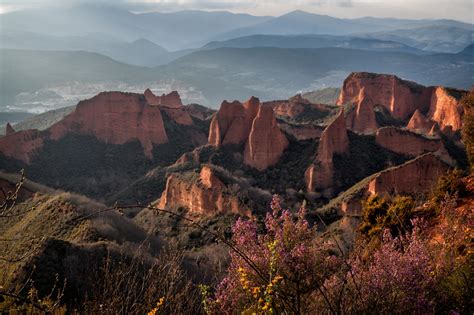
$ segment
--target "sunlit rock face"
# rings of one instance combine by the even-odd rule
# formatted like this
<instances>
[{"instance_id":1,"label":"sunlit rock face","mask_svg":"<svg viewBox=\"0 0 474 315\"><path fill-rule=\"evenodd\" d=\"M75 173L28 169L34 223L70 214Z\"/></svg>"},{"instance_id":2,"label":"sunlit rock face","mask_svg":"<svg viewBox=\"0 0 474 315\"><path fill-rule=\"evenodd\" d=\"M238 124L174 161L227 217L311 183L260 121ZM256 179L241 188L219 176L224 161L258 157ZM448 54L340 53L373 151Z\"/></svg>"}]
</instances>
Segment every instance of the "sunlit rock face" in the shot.
<instances>
[{"instance_id":1,"label":"sunlit rock face","mask_svg":"<svg viewBox=\"0 0 474 315\"><path fill-rule=\"evenodd\" d=\"M250 211L241 205L237 197L226 192L226 187L209 166L203 166L197 180L190 181L178 174L171 174L167 179L166 187L161 196L158 206L163 209L175 207L184 207L194 212L204 215L213 215L225 213L234 213L242 215L250 216Z\"/></svg>"},{"instance_id":2,"label":"sunlit rock face","mask_svg":"<svg viewBox=\"0 0 474 315\"><path fill-rule=\"evenodd\" d=\"M454 162L445 148L443 143L440 138L436 138L428 137L395 127L384 127L377 130L375 138L378 145L391 151L411 157L415 157L428 152L436 152L443 160L452 164Z\"/></svg>"},{"instance_id":3,"label":"sunlit rock face","mask_svg":"<svg viewBox=\"0 0 474 315\"><path fill-rule=\"evenodd\" d=\"M344 115L344 111L342 109L335 120L326 127L322 134L318 148L317 154L314 162L308 168L305 173L305 179L308 191L322 190L331 189L333 182L333 175L334 171L333 158L334 154L339 154L347 152L349 148L349 141L347 133Z\"/></svg>"},{"instance_id":4,"label":"sunlit rock face","mask_svg":"<svg viewBox=\"0 0 474 315\"><path fill-rule=\"evenodd\" d=\"M258 98L252 97L243 104L237 101L230 103L224 100L219 110L213 118L211 122L208 141L209 144L218 147L229 144L245 144L244 159L244 163L257 169L262 170L276 163L288 145L288 141L283 133L278 126L272 107L261 105Z\"/></svg>"},{"instance_id":5,"label":"sunlit rock face","mask_svg":"<svg viewBox=\"0 0 474 315\"><path fill-rule=\"evenodd\" d=\"M337 104L342 105L348 103L357 103L361 101L360 96L361 90L364 89L363 99L369 99L374 105L379 105L383 106L390 112L393 117L400 119L405 119L410 116L417 109L426 112L429 107L431 96L432 88L427 88L412 82L403 80L393 75L377 74L363 72L351 73L345 80Z\"/></svg>"},{"instance_id":6,"label":"sunlit rock face","mask_svg":"<svg viewBox=\"0 0 474 315\"><path fill-rule=\"evenodd\" d=\"M278 126L271 107L260 106L258 113L253 121L251 129L244 153L244 163L259 170L264 170L269 166L277 163L284 150L288 147L288 141L285 135L281 131Z\"/></svg>"},{"instance_id":7,"label":"sunlit rock face","mask_svg":"<svg viewBox=\"0 0 474 315\"><path fill-rule=\"evenodd\" d=\"M393 75L360 72L350 74L345 80L337 103L338 105L355 104L356 109L347 114L347 127L357 133L377 130L373 113L373 107L382 106L389 112L392 117L401 121L408 121L407 128L422 133L429 134L433 128L434 124L437 123L441 131L448 135L461 129L463 109L459 101L465 91L440 87L426 87L409 81L403 80Z\"/></svg>"},{"instance_id":8,"label":"sunlit rock face","mask_svg":"<svg viewBox=\"0 0 474 315\"><path fill-rule=\"evenodd\" d=\"M437 123L442 131L448 130L457 131L461 129L462 125L463 106L459 103L459 99L453 95L460 92L456 90L449 90L443 87L436 87L432 93L428 115L428 118Z\"/></svg>"},{"instance_id":9,"label":"sunlit rock face","mask_svg":"<svg viewBox=\"0 0 474 315\"><path fill-rule=\"evenodd\" d=\"M168 94L164 94L161 96L157 96L152 93L148 88L144 93L145 99L148 104L154 106L158 106L162 110L172 119L178 124L187 125L192 125L193 121L190 114L187 110L183 105L180 97L177 91L174 91Z\"/></svg>"},{"instance_id":10,"label":"sunlit rock face","mask_svg":"<svg viewBox=\"0 0 474 315\"><path fill-rule=\"evenodd\" d=\"M381 172L370 181L367 189L370 194L393 194L416 193L426 193L430 191L435 183L437 182L439 177L447 171L448 165L443 162L432 153L428 153L400 166Z\"/></svg>"},{"instance_id":11,"label":"sunlit rock face","mask_svg":"<svg viewBox=\"0 0 474 315\"><path fill-rule=\"evenodd\" d=\"M147 157L152 158L152 153L153 145L166 143L168 139L164 126L162 115L159 107L150 105L146 102L143 95L130 93L112 92L105 92L99 94L91 99L79 102L75 111L67 116L62 120L49 128L49 132L52 139L56 140L71 132L79 134L91 135L107 143L118 144L123 144L136 138L141 144Z\"/></svg>"}]
</instances>

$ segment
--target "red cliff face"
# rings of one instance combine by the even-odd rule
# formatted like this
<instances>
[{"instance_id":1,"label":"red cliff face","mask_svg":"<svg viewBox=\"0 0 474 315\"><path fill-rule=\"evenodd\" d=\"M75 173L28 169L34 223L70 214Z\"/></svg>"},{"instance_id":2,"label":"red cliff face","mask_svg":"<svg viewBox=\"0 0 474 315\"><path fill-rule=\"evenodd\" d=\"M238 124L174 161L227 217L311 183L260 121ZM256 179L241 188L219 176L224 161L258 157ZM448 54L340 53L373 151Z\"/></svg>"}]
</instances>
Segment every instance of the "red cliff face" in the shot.
<instances>
[{"instance_id":1,"label":"red cliff face","mask_svg":"<svg viewBox=\"0 0 474 315\"><path fill-rule=\"evenodd\" d=\"M251 129L244 153L244 163L253 167L259 170L263 170L272 165L276 164L283 152L288 146L288 141L285 135L281 131L278 126L271 107L264 106L260 106L258 113L253 121Z\"/></svg>"},{"instance_id":2,"label":"red cliff face","mask_svg":"<svg viewBox=\"0 0 474 315\"><path fill-rule=\"evenodd\" d=\"M328 189L332 186L333 174L333 157L336 153L340 154L348 151L349 147L349 142L347 134L344 115L344 111L342 109L336 119L330 124L326 128L323 132L321 137L315 162L306 170L305 177L308 191L312 191L324 189Z\"/></svg>"},{"instance_id":3,"label":"red cliff face","mask_svg":"<svg viewBox=\"0 0 474 315\"><path fill-rule=\"evenodd\" d=\"M158 96L154 95L152 91L148 88L144 93L145 98L148 104L154 106L159 106L171 108L179 108L183 107L183 105L180 97L177 91L172 91L171 93L167 94L163 94L162 96Z\"/></svg>"},{"instance_id":4,"label":"red cliff face","mask_svg":"<svg viewBox=\"0 0 474 315\"><path fill-rule=\"evenodd\" d=\"M377 128L377 126L374 109L374 104L371 98L366 97L364 86L359 90L359 94L356 107L346 114L346 127L351 130L360 133L373 133Z\"/></svg>"},{"instance_id":5,"label":"red cliff face","mask_svg":"<svg viewBox=\"0 0 474 315\"><path fill-rule=\"evenodd\" d=\"M428 109L431 96L431 88L426 88L413 82L402 80L393 75L386 75L361 72L362 73L353 73L346 78L337 103L339 106L348 103L358 103L360 91L363 87L365 90L365 97L371 100L374 105L382 105L391 113L393 117L400 119L407 119L417 108L424 112Z\"/></svg>"},{"instance_id":6,"label":"red cliff face","mask_svg":"<svg viewBox=\"0 0 474 315\"><path fill-rule=\"evenodd\" d=\"M152 149L154 144L162 144L168 141L161 113L159 107L148 105L142 96L138 94L115 92L105 92L99 94L91 99L79 102L75 111L67 116L61 121L49 128L49 132L52 139L56 140L71 132L81 134L92 135L107 143L118 144L123 144L134 139L138 139L143 146L145 155L150 158L152 157Z\"/></svg>"},{"instance_id":7,"label":"red cliff face","mask_svg":"<svg viewBox=\"0 0 474 315\"><path fill-rule=\"evenodd\" d=\"M420 133L428 134L433 127L434 123L428 119L417 109L412 116L408 124L407 125L407 129Z\"/></svg>"},{"instance_id":8,"label":"red cliff face","mask_svg":"<svg viewBox=\"0 0 474 315\"><path fill-rule=\"evenodd\" d=\"M228 144L245 144L244 162L249 165L258 169L262 170L277 162L279 158L288 145L288 141L278 126L271 107L261 105L258 98L253 97L243 104L237 101L230 103L224 101L219 110L213 118L211 122L208 143L217 147Z\"/></svg>"},{"instance_id":9,"label":"red cliff face","mask_svg":"<svg viewBox=\"0 0 474 315\"><path fill-rule=\"evenodd\" d=\"M384 194L425 193L429 192L437 181L439 177L447 171L448 166L437 158L434 154L429 153L419 157L400 166L383 171L373 178L368 185L367 190L370 194Z\"/></svg>"},{"instance_id":10,"label":"red cliff face","mask_svg":"<svg viewBox=\"0 0 474 315\"><path fill-rule=\"evenodd\" d=\"M24 163L29 164L36 151L40 149L43 145L44 141L44 137L43 133L37 130L30 129L32 130L26 130L13 133L0 138L0 150L5 156L19 160L23 161Z\"/></svg>"},{"instance_id":11,"label":"red cliff face","mask_svg":"<svg viewBox=\"0 0 474 315\"><path fill-rule=\"evenodd\" d=\"M436 87L433 92L431 98L428 116L432 121L437 122L441 130L449 129L453 131L457 131L461 129L462 125L462 120L463 108L456 97L451 94L449 90L443 87ZM459 91L452 91L455 92L459 93Z\"/></svg>"},{"instance_id":12,"label":"red cliff face","mask_svg":"<svg viewBox=\"0 0 474 315\"><path fill-rule=\"evenodd\" d=\"M402 130L396 127L385 127L379 129L376 134L376 143L381 146L391 151L413 157L421 155L428 152L437 152L443 159L443 160L452 162L451 159L442 142L439 138L431 139L411 132L407 130Z\"/></svg>"},{"instance_id":13,"label":"red cliff face","mask_svg":"<svg viewBox=\"0 0 474 315\"><path fill-rule=\"evenodd\" d=\"M6 128L5 135L10 135L15 133L15 131L9 122L8 124L7 122Z\"/></svg>"},{"instance_id":14,"label":"red cliff face","mask_svg":"<svg viewBox=\"0 0 474 315\"><path fill-rule=\"evenodd\" d=\"M227 144L236 144L245 143L250 133L253 121L258 111L260 104L257 98L252 97L252 98L243 104L237 101L230 103L226 101L223 102L219 110L213 118L211 122L209 137L209 143L218 147Z\"/></svg>"},{"instance_id":15,"label":"red cliff face","mask_svg":"<svg viewBox=\"0 0 474 315\"><path fill-rule=\"evenodd\" d=\"M178 124L187 125L192 125L193 123L191 116L183 105L180 97L178 93L174 91L167 95L164 94L160 97L154 95L148 88L144 93L145 98L148 104L152 106L157 106L163 110L166 114Z\"/></svg>"},{"instance_id":16,"label":"red cliff face","mask_svg":"<svg viewBox=\"0 0 474 315\"><path fill-rule=\"evenodd\" d=\"M391 114L395 118L403 120L411 118L407 126L410 129L418 132L427 133L433 128L432 123L437 122L442 132L448 135L461 129L463 108L459 103L459 101L465 91L443 88L445 87L425 87L409 81L402 80L395 76L369 73L352 73L344 82L337 104L342 105L349 103L358 104L358 109L364 100L374 106L380 105L385 107ZM355 131L372 127L364 127L363 120L358 126L355 121L356 114L349 115L348 127ZM369 105L365 105L364 112L366 117L370 112ZM370 124L372 124L372 118L364 119ZM421 113L427 113L426 117Z\"/></svg>"},{"instance_id":17,"label":"red cliff face","mask_svg":"<svg viewBox=\"0 0 474 315\"><path fill-rule=\"evenodd\" d=\"M198 179L194 181L188 180L177 174L172 174L168 177L166 187L160 199L159 208L184 207L194 212L204 215L214 215L222 213L234 213L244 215L250 215L250 211L241 206L237 197L230 194L226 193L226 187L209 166L203 166Z\"/></svg>"},{"instance_id":18,"label":"red cliff face","mask_svg":"<svg viewBox=\"0 0 474 315\"><path fill-rule=\"evenodd\" d=\"M449 167L443 162L433 153L427 153L401 165L390 168L375 174L365 179L356 185L356 189L351 195L342 198L336 206L336 210L343 216L362 216L362 206L361 201L365 199L368 195L372 195L376 194L381 195L430 193L440 176L446 173Z\"/></svg>"}]
</instances>

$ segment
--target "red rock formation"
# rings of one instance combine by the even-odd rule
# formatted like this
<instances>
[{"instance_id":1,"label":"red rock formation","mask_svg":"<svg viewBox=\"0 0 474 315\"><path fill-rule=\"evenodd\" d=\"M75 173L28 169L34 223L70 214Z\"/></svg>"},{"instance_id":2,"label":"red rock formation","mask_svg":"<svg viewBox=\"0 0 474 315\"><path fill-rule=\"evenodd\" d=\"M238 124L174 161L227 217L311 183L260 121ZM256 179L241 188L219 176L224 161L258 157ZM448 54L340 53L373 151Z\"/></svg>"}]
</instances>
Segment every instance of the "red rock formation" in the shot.
<instances>
[{"instance_id":1,"label":"red rock formation","mask_svg":"<svg viewBox=\"0 0 474 315\"><path fill-rule=\"evenodd\" d=\"M397 167L391 168L381 172L372 179L368 185L367 190L370 194L394 194L417 193L426 193L431 191L433 185L437 182L439 177L447 171L448 166L437 158L433 153L428 153Z\"/></svg>"},{"instance_id":2,"label":"red rock formation","mask_svg":"<svg viewBox=\"0 0 474 315\"><path fill-rule=\"evenodd\" d=\"M393 117L400 119L406 119L417 109L426 112L429 106L432 88L426 88L413 82L402 80L393 75L376 74L370 73L361 72L350 74L345 80L337 104L342 105L348 103L357 103L360 101L359 96L361 88L365 88L365 97L371 100L374 105L381 105L387 108Z\"/></svg>"},{"instance_id":3,"label":"red rock formation","mask_svg":"<svg viewBox=\"0 0 474 315\"><path fill-rule=\"evenodd\" d=\"M444 132L444 130L449 128L453 131L457 131L461 129L462 125L462 120L463 108L456 97L447 89L443 87L436 87L433 92L431 98L428 116L431 120L437 122L441 130ZM452 90L455 93L462 94L461 91Z\"/></svg>"},{"instance_id":4,"label":"red rock formation","mask_svg":"<svg viewBox=\"0 0 474 315\"><path fill-rule=\"evenodd\" d=\"M210 189L212 188L217 189L223 189L225 185L222 182L214 173L214 172L210 167L206 165L202 167L200 174L200 179L201 183L205 188Z\"/></svg>"},{"instance_id":5,"label":"red rock formation","mask_svg":"<svg viewBox=\"0 0 474 315\"><path fill-rule=\"evenodd\" d=\"M134 139L138 139L144 148L144 152L147 157L152 158L152 145L166 143L168 140L159 106L151 106L143 100L143 96L138 94L115 92L105 92L99 94L91 99L79 102L75 111L67 116L61 121L49 128L49 132L52 139L56 140L71 132L81 134L92 135L107 143L119 144L123 144Z\"/></svg>"},{"instance_id":6,"label":"red rock formation","mask_svg":"<svg viewBox=\"0 0 474 315\"><path fill-rule=\"evenodd\" d=\"M406 130L402 130L396 127L385 127L379 129L376 134L376 143L381 146L391 151L413 157L421 155L428 152L437 152L446 161L450 161L452 160L449 155L440 139L427 138L421 135L416 134Z\"/></svg>"},{"instance_id":7,"label":"red rock formation","mask_svg":"<svg viewBox=\"0 0 474 315\"><path fill-rule=\"evenodd\" d=\"M412 194L429 193L440 177L448 170L449 166L443 162L433 153L427 153L401 165L392 167L380 172L366 178L347 190L350 194L343 194L335 199L329 207L336 211L342 216L362 216L362 206L361 201L366 199L370 195L376 194L380 195L391 194Z\"/></svg>"},{"instance_id":8,"label":"red rock formation","mask_svg":"<svg viewBox=\"0 0 474 315\"><path fill-rule=\"evenodd\" d=\"M29 130L19 131L9 135L0 138L0 150L5 156L19 160L20 160L28 164L30 163L32 158L37 151L43 146L44 140L44 135L40 131L31 129Z\"/></svg>"},{"instance_id":9,"label":"red rock formation","mask_svg":"<svg viewBox=\"0 0 474 315\"><path fill-rule=\"evenodd\" d=\"M272 108L267 106L259 106L259 110L258 113L253 121L251 129L244 153L244 163L259 170L263 170L272 165L276 164L283 152L288 146L289 143L285 136L278 127Z\"/></svg>"},{"instance_id":10,"label":"red rock formation","mask_svg":"<svg viewBox=\"0 0 474 315\"><path fill-rule=\"evenodd\" d=\"M162 110L167 113L167 115L177 123L179 124L186 125L192 125L193 121L190 115L186 110L184 107L178 108L173 108L163 107Z\"/></svg>"},{"instance_id":11,"label":"red rock formation","mask_svg":"<svg viewBox=\"0 0 474 315\"><path fill-rule=\"evenodd\" d=\"M365 96L365 89L366 88L362 87L359 92L356 108L347 113L346 118L346 127L349 129L359 133L371 133L377 131L377 125L375 116L374 107L373 101L369 98Z\"/></svg>"},{"instance_id":12,"label":"red rock formation","mask_svg":"<svg viewBox=\"0 0 474 315\"><path fill-rule=\"evenodd\" d=\"M181 101L179 94L175 91L174 91L167 95L163 94L161 97L155 96L149 88L144 93L145 98L148 104L153 106L157 106L167 113L167 115L177 123L184 125L192 125L193 123L192 119L190 115L186 110Z\"/></svg>"},{"instance_id":13,"label":"red rock formation","mask_svg":"<svg viewBox=\"0 0 474 315\"><path fill-rule=\"evenodd\" d=\"M172 91L172 92L168 94L164 94L160 97L156 96L150 89L147 89L144 93L145 98L148 104L154 106L158 106L172 108L179 108L183 107L183 105L180 97L177 91Z\"/></svg>"},{"instance_id":14,"label":"red rock formation","mask_svg":"<svg viewBox=\"0 0 474 315\"><path fill-rule=\"evenodd\" d=\"M327 106L319 104L314 104L309 101L299 94L287 100L281 100L265 102L262 104L265 106L269 106L273 108L274 112L277 117L286 117L293 118L301 114L307 109L312 109L321 111L326 112L330 111Z\"/></svg>"},{"instance_id":15,"label":"red rock formation","mask_svg":"<svg viewBox=\"0 0 474 315\"><path fill-rule=\"evenodd\" d=\"M213 118L211 123L208 143L218 147L227 144L236 144L245 143L249 136L253 120L257 114L259 107L259 100L253 97L244 104L237 101L230 103L226 101L223 102L219 110Z\"/></svg>"},{"instance_id":16,"label":"red rock formation","mask_svg":"<svg viewBox=\"0 0 474 315\"><path fill-rule=\"evenodd\" d=\"M333 122L326 127L321 137L315 162L305 171L305 179L307 186L307 190L310 191L330 189L333 182L333 157L336 153L340 154L348 151L349 147L349 142L347 134L344 116L344 111L341 109L340 113Z\"/></svg>"},{"instance_id":17,"label":"red rock formation","mask_svg":"<svg viewBox=\"0 0 474 315\"><path fill-rule=\"evenodd\" d=\"M422 133L429 133L432 128L434 124L433 122L428 119L417 109L412 116L408 124L407 125L407 129L417 132Z\"/></svg>"},{"instance_id":18,"label":"red rock formation","mask_svg":"<svg viewBox=\"0 0 474 315\"><path fill-rule=\"evenodd\" d=\"M10 123L7 123L6 128L5 135L10 135L15 133L15 131L13 127L12 127Z\"/></svg>"},{"instance_id":19,"label":"red rock formation","mask_svg":"<svg viewBox=\"0 0 474 315\"><path fill-rule=\"evenodd\" d=\"M225 192L225 186L219 178L215 175L213 170L207 166L204 166L201 171L199 181L184 179L182 174L172 174L168 177L165 189L159 201L159 207L164 209L179 206L187 208L191 211L201 214L210 216L222 213L233 213L250 216L250 211L241 205L237 197Z\"/></svg>"},{"instance_id":20,"label":"red rock formation","mask_svg":"<svg viewBox=\"0 0 474 315\"><path fill-rule=\"evenodd\" d=\"M288 141L278 126L271 107L261 105L258 98L252 97L248 101L243 104L237 101L230 103L224 100L219 110L213 118L211 122L208 143L217 147L228 144L245 144L244 163L260 170L262 170L276 163L281 155L288 145Z\"/></svg>"}]
</instances>

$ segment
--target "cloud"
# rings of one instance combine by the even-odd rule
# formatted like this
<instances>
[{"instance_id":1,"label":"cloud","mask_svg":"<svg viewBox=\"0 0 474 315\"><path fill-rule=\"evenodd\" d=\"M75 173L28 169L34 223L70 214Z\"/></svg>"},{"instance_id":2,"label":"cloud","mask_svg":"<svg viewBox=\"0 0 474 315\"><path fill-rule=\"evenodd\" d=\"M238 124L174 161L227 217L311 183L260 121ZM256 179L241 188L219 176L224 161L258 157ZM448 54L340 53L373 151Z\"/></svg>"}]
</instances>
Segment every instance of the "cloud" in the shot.
<instances>
[{"instance_id":1,"label":"cloud","mask_svg":"<svg viewBox=\"0 0 474 315\"><path fill-rule=\"evenodd\" d=\"M173 11L193 9L200 10L227 10L233 12L240 12L258 15L280 15L293 10L301 10L340 17L353 18L363 16L410 18L450 18L473 23L473 0L59 0L0 0L0 11L5 11L6 8L14 8L37 7L69 5L88 3L108 5L121 7L134 12L167 11Z\"/></svg>"}]
</instances>

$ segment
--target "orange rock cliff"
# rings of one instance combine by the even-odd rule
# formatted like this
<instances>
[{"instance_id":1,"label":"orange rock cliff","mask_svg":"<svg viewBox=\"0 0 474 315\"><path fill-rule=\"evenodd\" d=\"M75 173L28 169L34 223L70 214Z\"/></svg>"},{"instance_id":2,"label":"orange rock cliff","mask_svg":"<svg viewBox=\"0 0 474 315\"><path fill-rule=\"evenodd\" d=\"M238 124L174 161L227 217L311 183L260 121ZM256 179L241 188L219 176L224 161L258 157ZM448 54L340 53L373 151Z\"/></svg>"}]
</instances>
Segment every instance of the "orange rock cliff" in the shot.
<instances>
[{"instance_id":1,"label":"orange rock cliff","mask_svg":"<svg viewBox=\"0 0 474 315\"><path fill-rule=\"evenodd\" d=\"M418 156L428 152L435 152L446 162L453 164L454 162L445 148L443 142L438 138L429 138L412 132L407 130L403 130L396 127L384 127L377 130L375 140L378 145L394 152L412 157Z\"/></svg>"},{"instance_id":2,"label":"orange rock cliff","mask_svg":"<svg viewBox=\"0 0 474 315\"><path fill-rule=\"evenodd\" d=\"M323 190L329 189L332 185L333 181L333 157L336 153L340 154L349 151L349 141L347 133L344 115L344 111L342 109L334 121L329 124L323 132L320 140L316 157L314 163L309 166L305 173L305 179L308 191ZM331 191L326 194L330 195Z\"/></svg>"},{"instance_id":3,"label":"orange rock cliff","mask_svg":"<svg viewBox=\"0 0 474 315\"><path fill-rule=\"evenodd\" d=\"M408 125L409 129L427 129L430 123L438 123L442 131L447 130L457 131L461 129L462 106L458 103L464 91L439 87L427 87L408 81L403 80L393 75L360 72L350 74L345 80L337 104L342 105L349 103L357 104L357 112L351 113L354 117L349 116L348 127L356 132L360 132L363 125L365 130L373 128L373 118L368 116L370 106L382 106L395 118L403 121L412 118ZM365 106L361 108L362 102L366 102Z\"/></svg>"},{"instance_id":4,"label":"orange rock cliff","mask_svg":"<svg viewBox=\"0 0 474 315\"><path fill-rule=\"evenodd\" d=\"M92 135L107 143L118 144L123 144L131 140L136 139L141 143L146 157L152 158L152 153L153 145L158 144L166 143L168 139L164 126L162 115L159 107L148 104L143 96L139 94L115 92L105 92L99 94L91 99L79 102L75 111L67 116L62 120L49 128L50 135L53 140L59 139L69 132L74 132L80 134Z\"/></svg>"},{"instance_id":5,"label":"orange rock cliff","mask_svg":"<svg viewBox=\"0 0 474 315\"><path fill-rule=\"evenodd\" d=\"M209 144L218 147L228 144L245 144L244 161L246 164L258 169L262 170L276 163L288 145L288 140L278 126L272 108L261 104L258 98L253 97L243 104L237 101L230 103L224 100L219 110L213 118L211 122L208 141Z\"/></svg>"},{"instance_id":6,"label":"orange rock cliff","mask_svg":"<svg viewBox=\"0 0 474 315\"><path fill-rule=\"evenodd\" d=\"M198 179L191 180L184 178L182 174L172 174L168 177L165 190L164 190L157 206L164 209L172 207L184 207L193 212L205 215L213 215L221 213L235 213L239 214L250 215L250 212L240 205L238 198L226 192L226 187L209 166L205 165L202 168Z\"/></svg>"},{"instance_id":7,"label":"orange rock cliff","mask_svg":"<svg viewBox=\"0 0 474 315\"><path fill-rule=\"evenodd\" d=\"M11 126L7 125L7 136L0 138L0 150L5 156L17 159L29 164L33 155L42 147L45 139L58 140L70 133L94 136L104 142L114 144L122 144L135 139L140 142L147 157L152 159L152 150L154 145L162 144L168 142L168 138L165 128L161 110L178 124L190 125L194 122L182 104L179 94L175 92L159 97L155 96L151 91L147 90L143 95L134 93L112 92L102 92L90 99L79 102L74 111L52 126L44 131L31 130L15 132Z\"/></svg>"}]
</instances>

